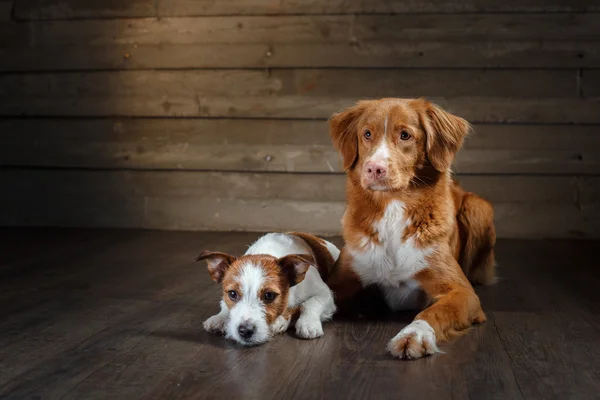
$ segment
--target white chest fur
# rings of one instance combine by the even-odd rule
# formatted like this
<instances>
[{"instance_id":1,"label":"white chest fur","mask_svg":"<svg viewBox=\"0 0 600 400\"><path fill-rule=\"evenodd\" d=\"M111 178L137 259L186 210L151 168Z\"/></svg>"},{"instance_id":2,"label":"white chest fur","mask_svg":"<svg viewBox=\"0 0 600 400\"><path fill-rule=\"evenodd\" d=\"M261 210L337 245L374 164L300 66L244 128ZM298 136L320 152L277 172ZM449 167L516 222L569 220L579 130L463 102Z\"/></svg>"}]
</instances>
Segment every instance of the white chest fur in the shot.
<instances>
[{"instance_id":1,"label":"white chest fur","mask_svg":"<svg viewBox=\"0 0 600 400\"><path fill-rule=\"evenodd\" d=\"M397 287L401 282L408 283L416 273L429 266L426 259L433 249L422 249L415 247L414 237L404 238L405 229L410 225L411 221L406 217L403 203L399 201L393 201L388 205L382 218L373 224L373 228L377 234L378 242L373 241L365 235L363 243L356 247L348 247L353 258L352 267L359 276L364 285L373 284Z\"/></svg>"}]
</instances>

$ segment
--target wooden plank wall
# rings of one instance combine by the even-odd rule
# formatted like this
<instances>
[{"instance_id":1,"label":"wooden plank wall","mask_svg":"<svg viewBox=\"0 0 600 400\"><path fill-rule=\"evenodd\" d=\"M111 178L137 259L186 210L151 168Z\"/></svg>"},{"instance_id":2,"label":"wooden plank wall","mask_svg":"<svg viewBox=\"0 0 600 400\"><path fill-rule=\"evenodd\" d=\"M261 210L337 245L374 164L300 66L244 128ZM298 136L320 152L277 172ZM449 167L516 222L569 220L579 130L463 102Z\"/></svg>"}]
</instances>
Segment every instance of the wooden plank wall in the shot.
<instances>
[{"instance_id":1,"label":"wooden plank wall","mask_svg":"<svg viewBox=\"0 0 600 400\"><path fill-rule=\"evenodd\" d=\"M299 229L322 233L338 233L344 205L343 182L338 157L330 144L325 121L332 113L362 98L426 96L474 123L476 131L459 155L455 169L462 184L494 202L500 237L600 237L600 0L529 0L425 0L421 1L297 0L0 0L0 225L35 225L237 230Z\"/></svg>"}]
</instances>

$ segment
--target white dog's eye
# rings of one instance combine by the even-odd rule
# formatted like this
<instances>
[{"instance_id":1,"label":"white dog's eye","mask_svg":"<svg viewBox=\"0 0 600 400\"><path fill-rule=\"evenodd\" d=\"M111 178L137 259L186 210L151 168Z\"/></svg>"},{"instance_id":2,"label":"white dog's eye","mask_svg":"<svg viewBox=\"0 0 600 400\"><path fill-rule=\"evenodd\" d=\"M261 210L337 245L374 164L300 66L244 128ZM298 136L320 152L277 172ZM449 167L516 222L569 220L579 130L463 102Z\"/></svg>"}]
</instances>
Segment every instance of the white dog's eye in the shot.
<instances>
[{"instance_id":1,"label":"white dog's eye","mask_svg":"<svg viewBox=\"0 0 600 400\"><path fill-rule=\"evenodd\" d=\"M408 132L404 131L402 131L400 135L401 140L408 140L411 136Z\"/></svg>"},{"instance_id":2,"label":"white dog's eye","mask_svg":"<svg viewBox=\"0 0 600 400\"><path fill-rule=\"evenodd\" d=\"M264 295L264 299L269 302L272 301L276 298L277 294L273 292L266 292Z\"/></svg>"},{"instance_id":3,"label":"white dog's eye","mask_svg":"<svg viewBox=\"0 0 600 400\"><path fill-rule=\"evenodd\" d=\"M238 294L235 290L231 290L227 292L228 295L231 300L236 301L238 298Z\"/></svg>"}]
</instances>

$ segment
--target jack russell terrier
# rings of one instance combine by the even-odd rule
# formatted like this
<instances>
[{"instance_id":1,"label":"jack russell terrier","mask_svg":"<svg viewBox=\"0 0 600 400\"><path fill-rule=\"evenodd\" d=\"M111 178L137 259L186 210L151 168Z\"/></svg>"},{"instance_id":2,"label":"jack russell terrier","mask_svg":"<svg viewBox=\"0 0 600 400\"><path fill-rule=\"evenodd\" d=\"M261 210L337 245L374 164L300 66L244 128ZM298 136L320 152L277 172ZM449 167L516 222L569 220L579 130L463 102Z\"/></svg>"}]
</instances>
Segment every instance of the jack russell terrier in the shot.
<instances>
[{"instance_id":1,"label":"jack russell terrier","mask_svg":"<svg viewBox=\"0 0 600 400\"><path fill-rule=\"evenodd\" d=\"M221 334L243 345L256 345L266 342L274 335L285 332L293 319L297 319L295 325L297 337L308 339L314 339L323 335L322 322L330 319L336 310L333 294L325 282L340 253L337 247L329 242L309 234L295 233L269 233L258 239L243 256L237 258L231 255L219 252L203 251L195 261L206 260L209 272L213 280L222 286L223 297L220 303L221 311L204 322L204 328L209 332Z\"/></svg>"}]
</instances>

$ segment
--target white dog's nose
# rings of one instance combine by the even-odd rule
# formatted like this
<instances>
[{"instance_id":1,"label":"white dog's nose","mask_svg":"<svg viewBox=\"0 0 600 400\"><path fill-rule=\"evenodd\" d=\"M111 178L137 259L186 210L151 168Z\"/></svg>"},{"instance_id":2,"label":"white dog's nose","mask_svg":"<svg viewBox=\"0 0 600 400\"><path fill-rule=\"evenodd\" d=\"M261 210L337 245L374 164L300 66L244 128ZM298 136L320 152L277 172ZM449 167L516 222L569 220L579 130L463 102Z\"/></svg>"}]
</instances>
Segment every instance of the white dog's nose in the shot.
<instances>
[{"instance_id":1,"label":"white dog's nose","mask_svg":"<svg viewBox=\"0 0 600 400\"><path fill-rule=\"evenodd\" d=\"M255 326L253 324L249 323L242 323L244 324L240 324L238 328L238 332L241 337L246 340L250 339L253 335L255 330Z\"/></svg>"}]
</instances>

